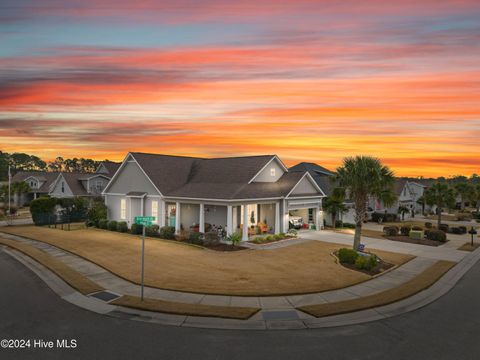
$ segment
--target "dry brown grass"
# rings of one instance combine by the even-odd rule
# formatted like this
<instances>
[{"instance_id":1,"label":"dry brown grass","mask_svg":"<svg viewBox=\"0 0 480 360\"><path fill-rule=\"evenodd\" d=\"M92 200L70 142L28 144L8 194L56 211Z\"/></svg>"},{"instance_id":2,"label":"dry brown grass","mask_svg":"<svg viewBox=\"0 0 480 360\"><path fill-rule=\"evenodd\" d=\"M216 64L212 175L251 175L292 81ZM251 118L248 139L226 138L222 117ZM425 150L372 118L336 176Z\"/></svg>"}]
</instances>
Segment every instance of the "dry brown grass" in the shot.
<instances>
[{"instance_id":1,"label":"dry brown grass","mask_svg":"<svg viewBox=\"0 0 480 360\"><path fill-rule=\"evenodd\" d=\"M323 304L311 305L298 308L300 310L316 317L321 317L358 311L385 305L401 300L414 295L419 292L431 286L442 276L457 263L442 260L438 261L414 278L404 283L397 287L390 289L371 295L355 299L336 302Z\"/></svg>"},{"instance_id":2,"label":"dry brown grass","mask_svg":"<svg viewBox=\"0 0 480 360\"><path fill-rule=\"evenodd\" d=\"M6 239L0 237L0 243L23 253L49 269L78 291L84 294L88 294L99 291L104 290L102 287L87 278L45 252L29 245Z\"/></svg>"},{"instance_id":3,"label":"dry brown grass","mask_svg":"<svg viewBox=\"0 0 480 360\"><path fill-rule=\"evenodd\" d=\"M458 250L466 251L470 251L471 252L475 250L479 247L480 247L480 243L473 243L473 247L472 244L469 242L468 242L459 247Z\"/></svg>"},{"instance_id":4,"label":"dry brown grass","mask_svg":"<svg viewBox=\"0 0 480 360\"><path fill-rule=\"evenodd\" d=\"M156 239L146 239L145 284L157 288L200 293L245 296L295 294L319 292L345 287L370 279L368 275L352 270L347 269L336 263L330 254L341 246L337 244L313 241L271 250L247 250L235 252L218 252ZM81 256L134 283L140 283L140 260L141 242L139 236L92 229L67 232L58 230L32 226L5 227L3 231L48 243ZM385 261L395 264L399 264L410 260L413 256L376 251Z\"/></svg>"},{"instance_id":5,"label":"dry brown grass","mask_svg":"<svg viewBox=\"0 0 480 360\"><path fill-rule=\"evenodd\" d=\"M146 298L142 301L140 297L125 295L111 302L111 304L144 310L181 315L198 316L212 317L227 318L245 320L257 313L260 309L259 308L241 307L218 306L214 305L194 304L181 303L156 299L148 299Z\"/></svg>"}]
</instances>

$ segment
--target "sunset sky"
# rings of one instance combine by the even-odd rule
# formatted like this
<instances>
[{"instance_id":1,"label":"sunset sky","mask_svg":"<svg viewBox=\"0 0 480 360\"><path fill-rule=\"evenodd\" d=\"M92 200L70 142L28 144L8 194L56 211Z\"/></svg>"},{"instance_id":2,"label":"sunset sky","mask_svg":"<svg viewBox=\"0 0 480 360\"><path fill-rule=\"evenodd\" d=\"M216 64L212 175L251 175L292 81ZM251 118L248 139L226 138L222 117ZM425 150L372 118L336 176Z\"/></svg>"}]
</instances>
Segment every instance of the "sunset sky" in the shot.
<instances>
[{"instance_id":1,"label":"sunset sky","mask_svg":"<svg viewBox=\"0 0 480 360\"><path fill-rule=\"evenodd\" d=\"M229 1L211 0L133 1L111 0L44 1L0 0L0 151L33 153L49 161L57 156L121 160L128 151L137 151L210 157L276 153L289 165L302 161L316 162L333 170L345 156L363 154L378 156L399 175L432 176L480 173L480 1L417 0L413 1L324 1L294 0Z\"/></svg>"}]
</instances>

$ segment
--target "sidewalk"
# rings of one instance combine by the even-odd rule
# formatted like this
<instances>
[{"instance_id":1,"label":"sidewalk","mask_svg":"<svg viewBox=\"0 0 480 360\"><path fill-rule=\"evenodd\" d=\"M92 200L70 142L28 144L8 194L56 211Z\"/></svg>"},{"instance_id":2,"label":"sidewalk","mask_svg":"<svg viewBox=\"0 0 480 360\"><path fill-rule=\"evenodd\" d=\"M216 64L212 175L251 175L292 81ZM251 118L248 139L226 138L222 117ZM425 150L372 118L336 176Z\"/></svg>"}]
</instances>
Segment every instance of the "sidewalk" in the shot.
<instances>
[{"instance_id":1,"label":"sidewalk","mask_svg":"<svg viewBox=\"0 0 480 360\"><path fill-rule=\"evenodd\" d=\"M168 300L186 303L228 306L257 307L262 310L247 320L238 320L176 315L161 314L114 306L98 299L95 295L83 296L72 290L64 299L94 311L97 305L100 313L123 317L128 316L138 319L182 326L248 329L291 329L338 325L338 321L358 323L388 316L390 312L373 309L348 314L331 316L324 318L315 318L294 308L301 306L334 302L362 297L395 287L413 278L439 259L459 261L464 260L444 276L447 276L457 268L463 269L465 263L474 264L472 258L478 259L480 252L469 253L450 249L430 252L430 247L412 244L401 244L403 251L399 251L393 243L375 239L365 239L367 246L389 251L405 252L417 255L415 259L385 274L362 283L341 289L318 293L292 296L256 297L223 296L188 293L145 287L145 298ZM2 237L22 242L43 250L106 289L112 299L122 295L140 296L140 286L129 282L82 258L47 244L15 236L1 233ZM47 276L48 271L31 259L13 250L6 251L37 272L48 277L47 283L52 281L52 275ZM330 242L346 243L345 235L328 232L328 238ZM304 236L311 233L304 233L301 239L267 245L274 246L287 246L300 241L310 241ZM402 303L431 290L432 287L408 299L386 306L387 310L393 306L394 313ZM317 240L319 231L312 234ZM452 286L455 284L445 283Z\"/></svg>"}]
</instances>

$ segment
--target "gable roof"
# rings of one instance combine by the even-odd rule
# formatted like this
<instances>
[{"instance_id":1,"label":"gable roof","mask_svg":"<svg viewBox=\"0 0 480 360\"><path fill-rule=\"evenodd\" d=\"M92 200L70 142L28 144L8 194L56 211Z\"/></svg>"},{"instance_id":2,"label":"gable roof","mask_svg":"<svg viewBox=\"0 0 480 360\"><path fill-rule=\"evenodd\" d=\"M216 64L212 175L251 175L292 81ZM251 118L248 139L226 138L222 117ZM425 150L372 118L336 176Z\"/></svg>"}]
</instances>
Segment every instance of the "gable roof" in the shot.
<instances>
[{"instance_id":1,"label":"gable roof","mask_svg":"<svg viewBox=\"0 0 480 360\"><path fill-rule=\"evenodd\" d=\"M18 171L12 178L12 182L17 182L24 181L31 177L33 177L44 182L39 189L32 189L32 192L41 193L49 193L50 187L54 182L58 176L59 172L35 171Z\"/></svg>"},{"instance_id":2,"label":"gable roof","mask_svg":"<svg viewBox=\"0 0 480 360\"><path fill-rule=\"evenodd\" d=\"M273 155L268 155L220 158L202 158L151 154L132 152L127 156L126 160L131 156L138 164L161 194L167 197L206 199L242 199L279 197L286 196L289 192L298 182L304 174L300 172L291 173L285 172L280 179L275 182L258 183L250 181L271 161L277 157ZM114 177L110 183L116 179Z\"/></svg>"},{"instance_id":3,"label":"gable roof","mask_svg":"<svg viewBox=\"0 0 480 360\"><path fill-rule=\"evenodd\" d=\"M97 174L102 167L103 166L106 170L107 172L110 177L113 176L118 169L121 165L121 162L105 161L104 161L100 163L101 164L97 167L96 172Z\"/></svg>"},{"instance_id":4,"label":"gable roof","mask_svg":"<svg viewBox=\"0 0 480 360\"><path fill-rule=\"evenodd\" d=\"M291 172L303 172L305 171L309 173L313 179L324 193L325 195L330 196L332 192L336 185L332 182L332 177L334 173L327 169L317 164L313 163L306 162L302 162L288 169Z\"/></svg>"},{"instance_id":5,"label":"gable roof","mask_svg":"<svg viewBox=\"0 0 480 360\"><path fill-rule=\"evenodd\" d=\"M73 196L82 196L89 195L87 191L81 182L81 179L85 177L86 173L79 173L63 172L65 173L60 173L58 177L55 182L56 185L60 179L63 178L72 192Z\"/></svg>"}]
</instances>

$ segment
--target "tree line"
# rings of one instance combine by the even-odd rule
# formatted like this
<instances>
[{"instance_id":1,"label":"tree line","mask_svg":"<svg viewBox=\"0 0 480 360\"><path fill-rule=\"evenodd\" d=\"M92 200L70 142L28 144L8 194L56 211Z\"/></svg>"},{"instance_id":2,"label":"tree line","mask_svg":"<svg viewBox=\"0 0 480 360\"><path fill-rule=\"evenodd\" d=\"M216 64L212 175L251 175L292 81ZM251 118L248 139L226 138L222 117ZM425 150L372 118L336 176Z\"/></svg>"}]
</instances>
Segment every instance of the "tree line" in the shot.
<instances>
[{"instance_id":1,"label":"tree line","mask_svg":"<svg viewBox=\"0 0 480 360\"><path fill-rule=\"evenodd\" d=\"M91 173L95 171L101 161L97 161L89 158L64 158L60 156L55 159L55 160L47 162L38 157L37 156L25 153L9 153L0 151L0 181L8 180L8 166L11 166L12 175L19 171L41 171L64 172L82 172Z\"/></svg>"}]
</instances>

